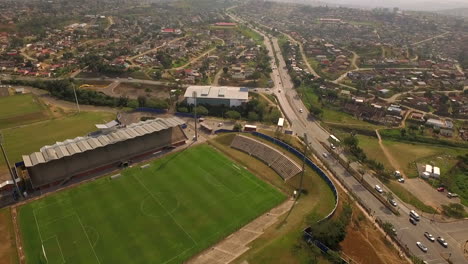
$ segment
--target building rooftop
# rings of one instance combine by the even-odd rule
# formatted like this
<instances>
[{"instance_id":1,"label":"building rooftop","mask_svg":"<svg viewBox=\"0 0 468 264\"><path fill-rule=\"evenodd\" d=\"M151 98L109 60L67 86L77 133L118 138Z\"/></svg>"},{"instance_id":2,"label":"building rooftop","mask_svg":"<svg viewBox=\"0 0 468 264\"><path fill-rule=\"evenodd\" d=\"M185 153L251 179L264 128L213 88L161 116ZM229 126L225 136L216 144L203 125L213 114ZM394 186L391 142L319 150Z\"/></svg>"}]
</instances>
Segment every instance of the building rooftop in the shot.
<instances>
[{"instance_id":1,"label":"building rooftop","mask_svg":"<svg viewBox=\"0 0 468 264\"><path fill-rule=\"evenodd\" d=\"M231 99L248 100L248 94L249 88L238 87L216 86L189 86L186 90L184 97L187 98L193 97L193 92L196 92L198 98L224 99Z\"/></svg>"},{"instance_id":2,"label":"building rooftop","mask_svg":"<svg viewBox=\"0 0 468 264\"><path fill-rule=\"evenodd\" d=\"M39 152L35 152L31 154L22 156L24 163L26 167L32 167L38 164L45 163L68 156L102 147L122 141L167 129L186 123L178 117L171 117L169 118L158 118L131 124L124 127L117 127L113 130L106 133L97 133L93 135L66 140L62 142L58 142L53 145L42 147Z\"/></svg>"}]
</instances>

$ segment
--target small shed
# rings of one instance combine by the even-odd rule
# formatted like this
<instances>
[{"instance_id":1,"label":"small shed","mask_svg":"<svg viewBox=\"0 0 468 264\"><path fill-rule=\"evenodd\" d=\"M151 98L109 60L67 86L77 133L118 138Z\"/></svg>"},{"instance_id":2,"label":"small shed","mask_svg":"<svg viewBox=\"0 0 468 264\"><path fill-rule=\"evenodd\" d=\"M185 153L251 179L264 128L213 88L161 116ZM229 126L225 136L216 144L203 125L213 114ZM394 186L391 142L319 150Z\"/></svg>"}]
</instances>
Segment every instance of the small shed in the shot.
<instances>
[{"instance_id":1,"label":"small shed","mask_svg":"<svg viewBox=\"0 0 468 264\"><path fill-rule=\"evenodd\" d=\"M439 167L435 167L434 165L433 170L432 176L435 178L439 178L440 176L440 169Z\"/></svg>"},{"instance_id":2,"label":"small shed","mask_svg":"<svg viewBox=\"0 0 468 264\"><path fill-rule=\"evenodd\" d=\"M427 172L429 175L432 174L433 171L433 167L430 165L426 164L425 167L424 172Z\"/></svg>"}]
</instances>

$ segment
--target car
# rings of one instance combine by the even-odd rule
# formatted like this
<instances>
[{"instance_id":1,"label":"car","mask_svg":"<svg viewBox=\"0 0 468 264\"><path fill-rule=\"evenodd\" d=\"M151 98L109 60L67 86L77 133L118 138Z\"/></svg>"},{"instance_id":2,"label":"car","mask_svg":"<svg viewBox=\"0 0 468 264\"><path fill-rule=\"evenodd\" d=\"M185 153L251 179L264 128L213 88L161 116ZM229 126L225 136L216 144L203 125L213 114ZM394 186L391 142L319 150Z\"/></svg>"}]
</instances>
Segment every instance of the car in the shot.
<instances>
[{"instance_id":1,"label":"car","mask_svg":"<svg viewBox=\"0 0 468 264\"><path fill-rule=\"evenodd\" d=\"M435 240L435 239L432 234L431 234L428 232L424 232L424 236L429 240L432 242L436 241Z\"/></svg>"},{"instance_id":2,"label":"car","mask_svg":"<svg viewBox=\"0 0 468 264\"><path fill-rule=\"evenodd\" d=\"M403 183L405 182L404 178L400 178L399 177L398 182Z\"/></svg>"},{"instance_id":3,"label":"car","mask_svg":"<svg viewBox=\"0 0 468 264\"><path fill-rule=\"evenodd\" d=\"M218 127L224 126L223 125L222 121L221 123L218 123Z\"/></svg>"},{"instance_id":4,"label":"car","mask_svg":"<svg viewBox=\"0 0 468 264\"><path fill-rule=\"evenodd\" d=\"M303 113L303 109L302 108L298 110L300 111L298 112Z\"/></svg>"},{"instance_id":5,"label":"car","mask_svg":"<svg viewBox=\"0 0 468 264\"><path fill-rule=\"evenodd\" d=\"M426 246L422 243L418 241L417 243L416 241L417 246L424 252L427 252L428 250Z\"/></svg>"},{"instance_id":6,"label":"car","mask_svg":"<svg viewBox=\"0 0 468 264\"><path fill-rule=\"evenodd\" d=\"M440 244L444 247L447 248L448 246L448 244L445 240L445 239L439 236L438 238L437 236L437 240L439 243Z\"/></svg>"},{"instance_id":7,"label":"car","mask_svg":"<svg viewBox=\"0 0 468 264\"><path fill-rule=\"evenodd\" d=\"M454 193L448 192L447 197L449 198L453 198L458 197L458 194Z\"/></svg>"},{"instance_id":8,"label":"car","mask_svg":"<svg viewBox=\"0 0 468 264\"><path fill-rule=\"evenodd\" d=\"M396 201L394 199L390 199L389 202L392 206L396 207L397 205Z\"/></svg>"},{"instance_id":9,"label":"car","mask_svg":"<svg viewBox=\"0 0 468 264\"><path fill-rule=\"evenodd\" d=\"M396 238L397 234L397 230L394 228L392 228L393 237L394 235Z\"/></svg>"},{"instance_id":10,"label":"car","mask_svg":"<svg viewBox=\"0 0 468 264\"><path fill-rule=\"evenodd\" d=\"M375 190L379 193L383 193L383 189L378 185L375 185Z\"/></svg>"},{"instance_id":11,"label":"car","mask_svg":"<svg viewBox=\"0 0 468 264\"><path fill-rule=\"evenodd\" d=\"M281 93L281 90L279 88L278 93ZM281 82L280 83L281 85Z\"/></svg>"},{"instance_id":12,"label":"car","mask_svg":"<svg viewBox=\"0 0 468 264\"><path fill-rule=\"evenodd\" d=\"M417 225L417 222L414 218L410 217L409 220L413 225Z\"/></svg>"},{"instance_id":13,"label":"car","mask_svg":"<svg viewBox=\"0 0 468 264\"><path fill-rule=\"evenodd\" d=\"M321 154L324 156L322 157L328 158L328 153L323 152L325 153Z\"/></svg>"},{"instance_id":14,"label":"car","mask_svg":"<svg viewBox=\"0 0 468 264\"><path fill-rule=\"evenodd\" d=\"M439 192L444 192L445 190L445 188L443 187L438 187L437 190Z\"/></svg>"},{"instance_id":15,"label":"car","mask_svg":"<svg viewBox=\"0 0 468 264\"><path fill-rule=\"evenodd\" d=\"M335 148L336 150L336 147L332 142L330 145L330 148L334 150Z\"/></svg>"}]
</instances>

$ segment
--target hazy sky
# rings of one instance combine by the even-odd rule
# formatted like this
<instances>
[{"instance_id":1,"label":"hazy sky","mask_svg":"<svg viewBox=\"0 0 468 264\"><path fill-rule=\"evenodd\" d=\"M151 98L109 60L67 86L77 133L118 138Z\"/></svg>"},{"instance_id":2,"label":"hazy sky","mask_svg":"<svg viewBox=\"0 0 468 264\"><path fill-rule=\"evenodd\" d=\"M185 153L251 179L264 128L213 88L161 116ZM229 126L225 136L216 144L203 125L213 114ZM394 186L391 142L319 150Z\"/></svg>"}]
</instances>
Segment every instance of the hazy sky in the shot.
<instances>
[{"instance_id":1,"label":"hazy sky","mask_svg":"<svg viewBox=\"0 0 468 264\"><path fill-rule=\"evenodd\" d=\"M321 0L324 2L341 4L362 6L365 7L399 7L403 9L431 10L439 10L457 8L464 7L468 8L468 0Z\"/></svg>"}]
</instances>

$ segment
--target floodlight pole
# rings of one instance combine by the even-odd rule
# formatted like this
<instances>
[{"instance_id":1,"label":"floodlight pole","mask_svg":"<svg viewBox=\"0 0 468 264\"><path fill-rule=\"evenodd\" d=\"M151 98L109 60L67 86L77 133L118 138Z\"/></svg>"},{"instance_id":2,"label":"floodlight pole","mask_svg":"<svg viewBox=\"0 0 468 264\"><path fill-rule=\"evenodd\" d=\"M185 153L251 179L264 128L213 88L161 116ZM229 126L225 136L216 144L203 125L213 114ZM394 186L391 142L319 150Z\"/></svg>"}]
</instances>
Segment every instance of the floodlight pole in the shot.
<instances>
[{"instance_id":1,"label":"floodlight pole","mask_svg":"<svg viewBox=\"0 0 468 264\"><path fill-rule=\"evenodd\" d=\"M73 90L74 94L77 107L78 113L80 113L80 109L78 100L75 87L75 84L72 83Z\"/></svg>"},{"instance_id":2,"label":"floodlight pole","mask_svg":"<svg viewBox=\"0 0 468 264\"><path fill-rule=\"evenodd\" d=\"M3 145L3 135L0 131L0 146L3 156L8 167L8 170L12 180L18 193L22 198L23 196L23 195L20 191L16 180L12 171L11 168L6 152Z\"/></svg>"},{"instance_id":3,"label":"floodlight pole","mask_svg":"<svg viewBox=\"0 0 468 264\"><path fill-rule=\"evenodd\" d=\"M308 145L308 140L307 135L308 134L304 133L304 139L305 147L303 155L302 171L300 181L299 189L299 193L298 198L299 198L302 192L303 184L303 179L305 171L305 165L307 153Z\"/></svg>"},{"instance_id":4,"label":"floodlight pole","mask_svg":"<svg viewBox=\"0 0 468 264\"><path fill-rule=\"evenodd\" d=\"M197 92L195 91L193 91L192 96L194 99L194 116L195 132L195 141L199 140L198 139L197 122Z\"/></svg>"}]
</instances>

